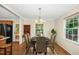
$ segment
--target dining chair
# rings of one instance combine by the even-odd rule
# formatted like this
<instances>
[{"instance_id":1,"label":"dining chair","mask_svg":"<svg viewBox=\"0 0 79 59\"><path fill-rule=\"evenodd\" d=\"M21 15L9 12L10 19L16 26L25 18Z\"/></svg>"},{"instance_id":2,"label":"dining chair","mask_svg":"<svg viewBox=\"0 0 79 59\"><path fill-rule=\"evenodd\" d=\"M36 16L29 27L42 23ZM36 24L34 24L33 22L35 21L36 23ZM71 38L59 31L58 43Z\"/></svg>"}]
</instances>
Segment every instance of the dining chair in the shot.
<instances>
[{"instance_id":1,"label":"dining chair","mask_svg":"<svg viewBox=\"0 0 79 59\"><path fill-rule=\"evenodd\" d=\"M55 47L55 42L56 38L56 34L57 33L53 34L50 40L48 47L50 47L53 53L54 53Z\"/></svg>"},{"instance_id":2,"label":"dining chair","mask_svg":"<svg viewBox=\"0 0 79 59\"><path fill-rule=\"evenodd\" d=\"M33 55L36 50L35 47L37 37L35 36L31 38L30 41L31 39L30 43L30 47L34 48L33 49Z\"/></svg>"},{"instance_id":3,"label":"dining chair","mask_svg":"<svg viewBox=\"0 0 79 59\"><path fill-rule=\"evenodd\" d=\"M28 41L29 43L30 41L30 37L29 33L26 34Z\"/></svg>"},{"instance_id":4,"label":"dining chair","mask_svg":"<svg viewBox=\"0 0 79 59\"><path fill-rule=\"evenodd\" d=\"M44 37L37 37L36 45L35 46L36 50L36 54L39 53L44 53L46 56L47 52L47 43Z\"/></svg>"},{"instance_id":5,"label":"dining chair","mask_svg":"<svg viewBox=\"0 0 79 59\"><path fill-rule=\"evenodd\" d=\"M4 54L5 56L8 52L11 56L12 54L12 43L7 43L9 44L4 43L6 44L0 45L0 50L4 50L3 56ZM10 50L7 49L10 48ZM1 54L2 54L2 53L1 52Z\"/></svg>"},{"instance_id":6,"label":"dining chair","mask_svg":"<svg viewBox=\"0 0 79 59\"><path fill-rule=\"evenodd\" d=\"M29 38L28 39L27 35L23 35L24 40L25 44L25 53L26 55L30 47Z\"/></svg>"}]
</instances>

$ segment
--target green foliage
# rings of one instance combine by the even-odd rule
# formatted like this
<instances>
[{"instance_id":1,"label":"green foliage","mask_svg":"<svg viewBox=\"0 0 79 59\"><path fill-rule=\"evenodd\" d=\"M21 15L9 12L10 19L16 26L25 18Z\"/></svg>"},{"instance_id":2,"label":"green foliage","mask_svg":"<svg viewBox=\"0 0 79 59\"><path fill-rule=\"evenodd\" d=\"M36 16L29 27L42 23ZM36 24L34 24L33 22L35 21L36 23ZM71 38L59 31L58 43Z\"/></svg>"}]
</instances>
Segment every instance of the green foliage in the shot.
<instances>
[{"instance_id":1,"label":"green foliage","mask_svg":"<svg viewBox=\"0 0 79 59\"><path fill-rule=\"evenodd\" d=\"M55 34L56 32L53 28L51 31L52 34Z\"/></svg>"}]
</instances>

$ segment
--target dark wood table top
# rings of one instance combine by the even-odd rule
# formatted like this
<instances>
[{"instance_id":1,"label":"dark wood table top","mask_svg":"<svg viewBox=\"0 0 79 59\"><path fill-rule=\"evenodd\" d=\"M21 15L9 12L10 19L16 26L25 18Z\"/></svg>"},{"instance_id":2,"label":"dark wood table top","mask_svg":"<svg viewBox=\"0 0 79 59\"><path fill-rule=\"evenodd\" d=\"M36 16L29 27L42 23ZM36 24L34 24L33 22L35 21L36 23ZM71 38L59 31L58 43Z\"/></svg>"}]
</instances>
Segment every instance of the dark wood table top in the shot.
<instances>
[{"instance_id":1,"label":"dark wood table top","mask_svg":"<svg viewBox=\"0 0 79 59\"><path fill-rule=\"evenodd\" d=\"M31 41L36 41L37 37L33 37L32 36ZM43 37L47 40L51 40L47 37Z\"/></svg>"},{"instance_id":2,"label":"dark wood table top","mask_svg":"<svg viewBox=\"0 0 79 59\"><path fill-rule=\"evenodd\" d=\"M34 43L32 44L36 43L37 37L32 37L31 39L31 43ZM51 40L47 37L43 37L45 38L45 41L49 42Z\"/></svg>"}]
</instances>

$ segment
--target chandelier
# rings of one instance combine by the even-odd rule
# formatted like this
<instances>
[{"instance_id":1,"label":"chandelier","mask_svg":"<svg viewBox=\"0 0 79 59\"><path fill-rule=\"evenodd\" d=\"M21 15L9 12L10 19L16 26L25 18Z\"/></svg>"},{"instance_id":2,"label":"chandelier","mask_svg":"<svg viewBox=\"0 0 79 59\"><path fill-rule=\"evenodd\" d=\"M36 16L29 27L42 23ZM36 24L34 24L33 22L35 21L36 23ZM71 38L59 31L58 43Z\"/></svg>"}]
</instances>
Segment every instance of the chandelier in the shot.
<instances>
[{"instance_id":1,"label":"chandelier","mask_svg":"<svg viewBox=\"0 0 79 59\"><path fill-rule=\"evenodd\" d=\"M41 9L43 8L38 8L39 12L38 20L35 20L35 23L43 23L44 21L41 17Z\"/></svg>"}]
</instances>

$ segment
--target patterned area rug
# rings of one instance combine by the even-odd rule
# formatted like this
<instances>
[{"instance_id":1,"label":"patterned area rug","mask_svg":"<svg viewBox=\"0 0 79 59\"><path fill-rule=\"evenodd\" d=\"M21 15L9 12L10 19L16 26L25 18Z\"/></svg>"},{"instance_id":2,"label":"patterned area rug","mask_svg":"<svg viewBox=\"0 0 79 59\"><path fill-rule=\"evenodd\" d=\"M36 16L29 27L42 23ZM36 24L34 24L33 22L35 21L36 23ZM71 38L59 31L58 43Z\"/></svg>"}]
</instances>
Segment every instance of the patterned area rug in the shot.
<instances>
[{"instance_id":1,"label":"patterned area rug","mask_svg":"<svg viewBox=\"0 0 79 59\"><path fill-rule=\"evenodd\" d=\"M47 55L56 55L54 54L56 53L53 54L53 53L50 48L47 48ZM35 55L35 53L33 54L33 48L31 47L28 52L27 55L31 55ZM44 53L39 53L36 55L44 55Z\"/></svg>"}]
</instances>

